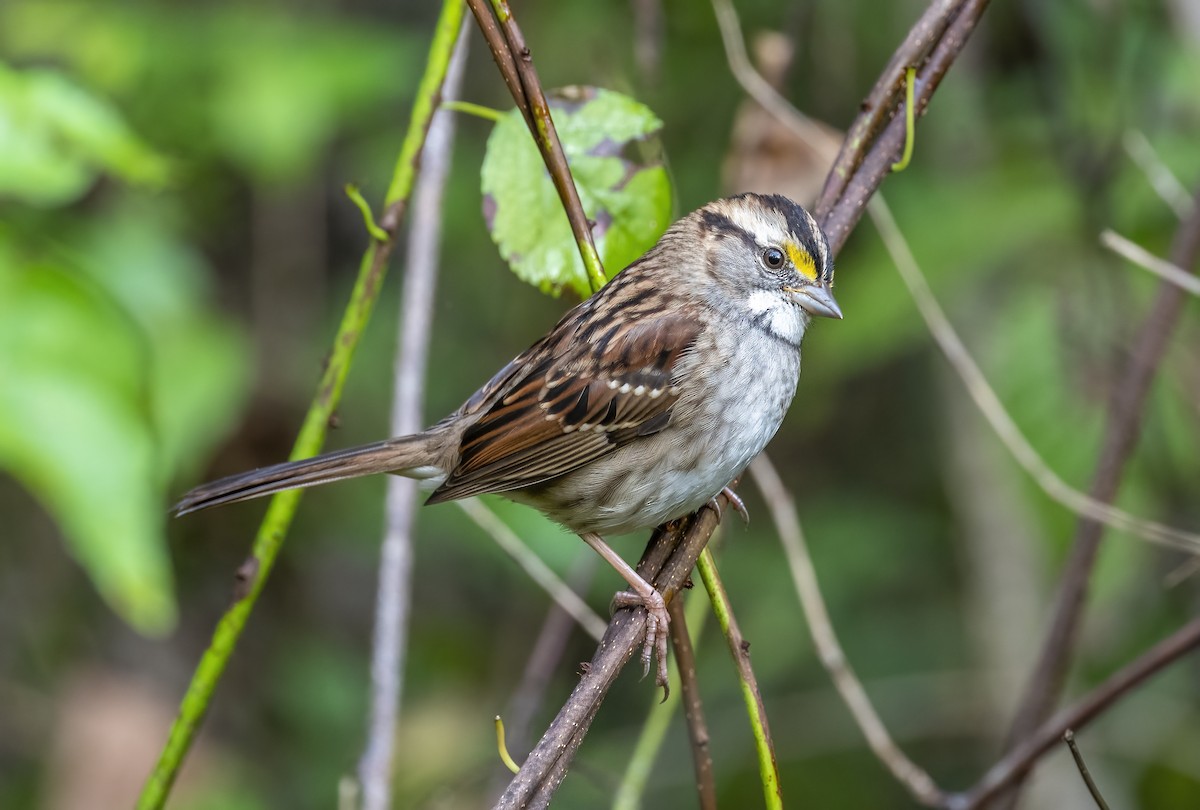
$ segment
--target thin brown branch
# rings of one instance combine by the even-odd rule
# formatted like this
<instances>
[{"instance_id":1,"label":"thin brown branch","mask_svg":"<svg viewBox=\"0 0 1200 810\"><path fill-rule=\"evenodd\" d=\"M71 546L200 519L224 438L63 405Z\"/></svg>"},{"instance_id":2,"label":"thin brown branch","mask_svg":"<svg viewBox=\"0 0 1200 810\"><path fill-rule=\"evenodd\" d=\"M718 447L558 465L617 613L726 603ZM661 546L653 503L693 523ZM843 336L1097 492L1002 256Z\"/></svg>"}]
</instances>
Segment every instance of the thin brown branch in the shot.
<instances>
[{"instance_id":1,"label":"thin brown branch","mask_svg":"<svg viewBox=\"0 0 1200 810\"><path fill-rule=\"evenodd\" d=\"M683 608L683 599L673 599L667 606L671 621L670 630L673 650L680 679L682 699L692 753L697 793L701 810L715 810L717 806L715 782L710 747L710 739L702 704L696 672L695 657Z\"/></svg>"},{"instance_id":2,"label":"thin brown branch","mask_svg":"<svg viewBox=\"0 0 1200 810\"><path fill-rule=\"evenodd\" d=\"M1143 413L1150 388L1182 310L1187 295L1180 287L1163 281L1137 336L1128 366L1115 388L1101 453L1089 494L1095 501L1110 502L1115 498L1126 466L1140 434ZM1072 547L1057 593L1050 629L1043 643L1039 658L1023 696L1007 739L1006 750L1014 751L1034 732L1049 713L1061 690L1071 656L1103 530L1101 523L1085 518L1078 522ZM1200 255L1200 207L1199 203L1177 232L1171 252L1171 262L1181 268L1194 268Z\"/></svg>"},{"instance_id":3,"label":"thin brown branch","mask_svg":"<svg viewBox=\"0 0 1200 810\"><path fill-rule=\"evenodd\" d=\"M901 80L905 67L920 64L916 79L915 113L922 116L945 74L961 52L988 4L988 0L935 0L897 50L849 131L842 150L813 213L829 238L831 249L837 253L860 218L866 205L901 152L906 136L905 117L897 114L905 86ZM891 121L872 139L887 112L892 112Z\"/></svg>"},{"instance_id":4,"label":"thin brown branch","mask_svg":"<svg viewBox=\"0 0 1200 810\"><path fill-rule=\"evenodd\" d=\"M1038 759L1059 743L1067 729L1080 729L1120 699L1168 665L1200 645L1200 618L1195 618L1117 672L1073 706L1058 713L1025 737L973 787L967 792L948 796L943 806L947 810L974 810L983 806L1007 788L1020 782L1029 772Z\"/></svg>"},{"instance_id":5,"label":"thin brown branch","mask_svg":"<svg viewBox=\"0 0 1200 810\"><path fill-rule=\"evenodd\" d=\"M509 49L505 38L492 12L487 0L466 0L468 6L477 22L502 77L517 107L521 111L532 130L534 125L530 112L530 108L517 70L516 61Z\"/></svg>"},{"instance_id":6,"label":"thin brown branch","mask_svg":"<svg viewBox=\"0 0 1200 810\"><path fill-rule=\"evenodd\" d=\"M1110 810L1108 805L1092 777L1081 752L1076 744L1073 730L1069 728L1062 734L1062 739L1067 745L1083 781L1099 810Z\"/></svg>"},{"instance_id":7,"label":"thin brown branch","mask_svg":"<svg viewBox=\"0 0 1200 810\"><path fill-rule=\"evenodd\" d=\"M907 68L918 66L923 62L937 40L942 36L963 3L961 0L936 0L930 4L892 56L861 105L861 112L852 125L836 159L821 196L821 203L828 205L843 196L850 179L858 168L867 146L885 124L888 116L894 114L900 99L899 91Z\"/></svg>"},{"instance_id":8,"label":"thin brown branch","mask_svg":"<svg viewBox=\"0 0 1200 810\"><path fill-rule=\"evenodd\" d=\"M522 112L542 156L567 216L594 292L604 283L604 273L592 236L591 227L581 202L539 78L533 63L531 52L506 0L492 0L490 7L487 0L467 0L517 106Z\"/></svg>"},{"instance_id":9,"label":"thin brown branch","mask_svg":"<svg viewBox=\"0 0 1200 810\"><path fill-rule=\"evenodd\" d=\"M645 609L624 609L615 614L591 662L584 667L580 681L539 742L533 749L495 808L532 808L545 807L564 777L601 703L622 669L632 656L644 635L646 618ZM661 591L668 605L685 582L717 524L717 515L708 508L655 531L637 568L639 573Z\"/></svg>"},{"instance_id":10,"label":"thin brown branch","mask_svg":"<svg viewBox=\"0 0 1200 810\"><path fill-rule=\"evenodd\" d=\"M835 633L822 595L793 500L765 452L751 464L750 473L766 502L785 552L807 624L818 656L867 741L873 753L917 801L928 806L939 806L945 796L927 772L906 756L892 739L848 661Z\"/></svg>"}]
</instances>

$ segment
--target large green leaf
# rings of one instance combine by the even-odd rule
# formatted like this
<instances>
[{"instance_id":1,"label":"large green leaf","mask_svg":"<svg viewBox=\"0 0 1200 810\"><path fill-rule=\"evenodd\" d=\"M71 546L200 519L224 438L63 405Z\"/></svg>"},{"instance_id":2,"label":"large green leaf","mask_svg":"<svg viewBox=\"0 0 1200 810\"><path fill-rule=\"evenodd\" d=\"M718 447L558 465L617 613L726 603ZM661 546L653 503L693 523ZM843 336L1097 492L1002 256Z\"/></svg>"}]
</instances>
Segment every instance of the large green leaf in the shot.
<instances>
[{"instance_id":1,"label":"large green leaf","mask_svg":"<svg viewBox=\"0 0 1200 810\"><path fill-rule=\"evenodd\" d=\"M167 162L145 145L107 102L89 93L58 73L43 70L15 71L0 64L0 198L9 197L37 205L50 206L71 202L84 193L100 173L108 172L130 183L158 186L166 182Z\"/></svg>"},{"instance_id":2,"label":"large green leaf","mask_svg":"<svg viewBox=\"0 0 1200 810\"><path fill-rule=\"evenodd\" d=\"M143 634L160 634L172 628L176 614L165 540L166 486L179 469L203 454L227 427L245 386L244 362L236 334L200 308L206 297L191 256L170 242L153 211L133 211L108 218L77 238L84 247L75 261L64 254L45 256L20 248L10 234L0 229L0 466L23 484L53 516L70 548L108 604Z\"/></svg>"},{"instance_id":3,"label":"large green leaf","mask_svg":"<svg viewBox=\"0 0 1200 810\"><path fill-rule=\"evenodd\" d=\"M671 212L671 186L654 141L663 124L647 107L619 93L590 87L575 87L551 93L550 107L587 216L595 223L592 234L609 278L651 247L669 224ZM485 215L490 233L517 276L556 296L566 286L586 298L591 291L566 215L520 112L514 109L503 116L490 136L482 170Z\"/></svg>"}]
</instances>

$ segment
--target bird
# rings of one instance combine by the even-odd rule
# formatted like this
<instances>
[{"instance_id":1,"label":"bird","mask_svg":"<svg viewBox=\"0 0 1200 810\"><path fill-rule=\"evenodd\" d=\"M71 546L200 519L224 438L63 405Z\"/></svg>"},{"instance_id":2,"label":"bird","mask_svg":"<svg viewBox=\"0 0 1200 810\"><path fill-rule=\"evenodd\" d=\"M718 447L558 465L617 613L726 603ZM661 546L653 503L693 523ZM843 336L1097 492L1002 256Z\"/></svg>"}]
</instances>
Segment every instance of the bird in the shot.
<instances>
[{"instance_id":1,"label":"bird","mask_svg":"<svg viewBox=\"0 0 1200 810\"><path fill-rule=\"evenodd\" d=\"M535 509L583 539L622 576L632 590L616 594L612 607L643 606L648 613L641 654L644 673L657 657L656 683L666 688L667 613L663 596L608 545L603 536L644 530L690 514L715 500L764 448L778 430L798 387L801 342L814 317L843 318L832 291L834 269L827 238L809 212L785 196L748 193L713 201L671 224L654 246L587 299L568 311L548 333L502 368L455 411L421 432L233 475L192 489L173 507L175 515L380 472L426 481L434 487L428 505L492 492ZM729 502L745 513L735 495Z\"/></svg>"}]
</instances>

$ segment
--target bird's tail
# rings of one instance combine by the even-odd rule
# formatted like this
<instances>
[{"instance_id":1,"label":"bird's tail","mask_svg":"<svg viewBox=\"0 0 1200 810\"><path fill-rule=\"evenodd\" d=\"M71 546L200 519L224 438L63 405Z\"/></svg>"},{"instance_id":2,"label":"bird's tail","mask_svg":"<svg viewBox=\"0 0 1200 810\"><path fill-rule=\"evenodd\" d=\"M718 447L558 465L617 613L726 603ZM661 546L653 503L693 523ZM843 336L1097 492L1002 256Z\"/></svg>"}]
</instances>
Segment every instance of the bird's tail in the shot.
<instances>
[{"instance_id":1,"label":"bird's tail","mask_svg":"<svg viewBox=\"0 0 1200 810\"><path fill-rule=\"evenodd\" d=\"M329 453L312 458L278 464L227 477L198 487L186 494L171 510L177 516L207 508L256 498L291 489L309 487L349 478L387 472L418 478L431 478L446 474L436 464L436 437L427 432Z\"/></svg>"}]
</instances>

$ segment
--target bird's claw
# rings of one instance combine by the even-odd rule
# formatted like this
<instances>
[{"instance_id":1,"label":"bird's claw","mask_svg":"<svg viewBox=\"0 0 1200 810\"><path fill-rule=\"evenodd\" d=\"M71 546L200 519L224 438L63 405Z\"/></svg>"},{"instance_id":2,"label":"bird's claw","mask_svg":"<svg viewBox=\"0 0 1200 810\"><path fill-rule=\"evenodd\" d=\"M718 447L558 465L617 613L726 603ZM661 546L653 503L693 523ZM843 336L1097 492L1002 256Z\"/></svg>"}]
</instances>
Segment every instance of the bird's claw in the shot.
<instances>
[{"instance_id":1,"label":"bird's claw","mask_svg":"<svg viewBox=\"0 0 1200 810\"><path fill-rule=\"evenodd\" d=\"M720 493L709 500L708 504L716 513L719 521L723 516L723 511L718 500L719 496L723 494L726 498L730 507L741 517L744 523L748 525L750 519L748 511L743 501L730 487L725 486Z\"/></svg>"},{"instance_id":2,"label":"bird's claw","mask_svg":"<svg viewBox=\"0 0 1200 810\"><path fill-rule=\"evenodd\" d=\"M662 594L654 589L649 596L630 591L623 591L615 594L611 607L613 611L628 607L644 607L647 612L646 628L640 656L643 668L643 678L649 673L652 659L656 659L656 684L664 689L663 701L669 694L667 659L668 631L670 620Z\"/></svg>"}]
</instances>

